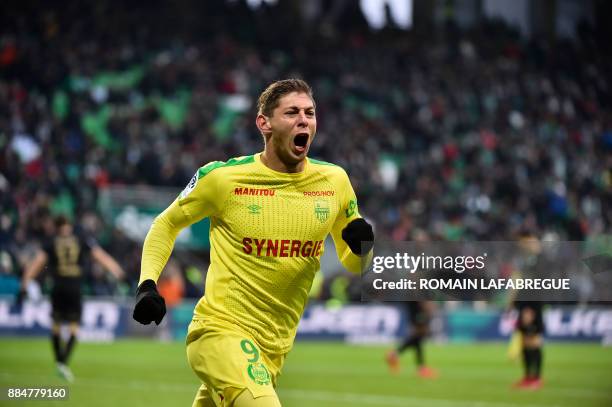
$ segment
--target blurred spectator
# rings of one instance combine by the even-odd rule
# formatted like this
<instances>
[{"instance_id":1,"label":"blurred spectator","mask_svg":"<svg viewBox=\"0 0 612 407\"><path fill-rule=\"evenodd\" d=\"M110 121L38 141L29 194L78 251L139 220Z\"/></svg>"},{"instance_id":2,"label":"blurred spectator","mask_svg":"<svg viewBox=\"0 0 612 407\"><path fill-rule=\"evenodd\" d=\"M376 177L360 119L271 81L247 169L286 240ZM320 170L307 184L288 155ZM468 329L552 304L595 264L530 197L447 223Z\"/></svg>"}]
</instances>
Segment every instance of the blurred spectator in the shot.
<instances>
[{"instance_id":1,"label":"blurred spectator","mask_svg":"<svg viewBox=\"0 0 612 407\"><path fill-rule=\"evenodd\" d=\"M163 297L168 308L172 308L180 303L183 298L185 290L184 280L178 263L171 259L168 263L157 284L159 293Z\"/></svg>"}]
</instances>

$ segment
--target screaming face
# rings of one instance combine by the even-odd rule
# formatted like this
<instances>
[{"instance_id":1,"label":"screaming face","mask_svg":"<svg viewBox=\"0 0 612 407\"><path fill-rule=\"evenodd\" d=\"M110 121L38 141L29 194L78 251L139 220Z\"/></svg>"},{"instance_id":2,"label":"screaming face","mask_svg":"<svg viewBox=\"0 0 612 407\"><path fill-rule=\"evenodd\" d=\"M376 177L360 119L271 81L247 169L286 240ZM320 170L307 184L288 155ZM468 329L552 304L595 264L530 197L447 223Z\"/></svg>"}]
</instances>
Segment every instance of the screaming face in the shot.
<instances>
[{"instance_id":1,"label":"screaming face","mask_svg":"<svg viewBox=\"0 0 612 407\"><path fill-rule=\"evenodd\" d=\"M266 139L265 156L272 168L289 172L300 171L316 132L316 119L314 103L308 94L304 93L292 92L280 98L278 106L273 111L270 117L259 114L257 118L257 125Z\"/></svg>"}]
</instances>

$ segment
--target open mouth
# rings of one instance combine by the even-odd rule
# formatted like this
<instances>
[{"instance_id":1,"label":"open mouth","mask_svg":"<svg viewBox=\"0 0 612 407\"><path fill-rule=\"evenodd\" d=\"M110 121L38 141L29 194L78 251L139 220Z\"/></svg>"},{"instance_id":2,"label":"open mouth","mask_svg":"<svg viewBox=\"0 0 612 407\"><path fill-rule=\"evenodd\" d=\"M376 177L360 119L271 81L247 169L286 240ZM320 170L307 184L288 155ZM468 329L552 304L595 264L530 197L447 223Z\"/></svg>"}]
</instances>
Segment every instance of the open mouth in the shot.
<instances>
[{"instance_id":1,"label":"open mouth","mask_svg":"<svg viewBox=\"0 0 612 407\"><path fill-rule=\"evenodd\" d=\"M294 144L298 152L302 152L305 151L308 142L309 136L307 133L300 133L295 136L294 140Z\"/></svg>"}]
</instances>

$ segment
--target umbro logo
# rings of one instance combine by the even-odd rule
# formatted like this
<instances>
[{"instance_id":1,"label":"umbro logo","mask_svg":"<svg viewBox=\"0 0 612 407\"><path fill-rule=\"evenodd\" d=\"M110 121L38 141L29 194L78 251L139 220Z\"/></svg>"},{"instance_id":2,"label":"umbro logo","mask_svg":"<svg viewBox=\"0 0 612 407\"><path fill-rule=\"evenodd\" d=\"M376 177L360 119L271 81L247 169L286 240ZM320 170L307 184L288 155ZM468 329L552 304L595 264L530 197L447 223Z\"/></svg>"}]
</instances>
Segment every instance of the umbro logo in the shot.
<instances>
[{"instance_id":1,"label":"umbro logo","mask_svg":"<svg viewBox=\"0 0 612 407\"><path fill-rule=\"evenodd\" d=\"M256 204L252 204L246 207L248 209L250 214L260 214L261 212L262 207Z\"/></svg>"}]
</instances>

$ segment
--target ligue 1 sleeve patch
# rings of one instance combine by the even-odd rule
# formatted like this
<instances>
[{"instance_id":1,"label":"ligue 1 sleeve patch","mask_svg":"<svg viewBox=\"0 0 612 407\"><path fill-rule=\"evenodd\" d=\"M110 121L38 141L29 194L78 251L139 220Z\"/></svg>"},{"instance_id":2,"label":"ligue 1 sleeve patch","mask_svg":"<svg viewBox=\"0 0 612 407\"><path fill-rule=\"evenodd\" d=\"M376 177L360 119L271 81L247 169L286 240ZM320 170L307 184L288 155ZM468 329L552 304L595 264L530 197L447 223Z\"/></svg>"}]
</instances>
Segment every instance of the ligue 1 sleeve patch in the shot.
<instances>
[{"instance_id":1,"label":"ligue 1 sleeve patch","mask_svg":"<svg viewBox=\"0 0 612 407\"><path fill-rule=\"evenodd\" d=\"M184 198L191 193L197 184L198 180L198 172L196 172L188 184L185 188L181 193L180 195L180 199Z\"/></svg>"},{"instance_id":2,"label":"ligue 1 sleeve patch","mask_svg":"<svg viewBox=\"0 0 612 407\"><path fill-rule=\"evenodd\" d=\"M350 200L345 211L346 218L348 218L352 217L355 213L357 207L357 203L356 200Z\"/></svg>"}]
</instances>

